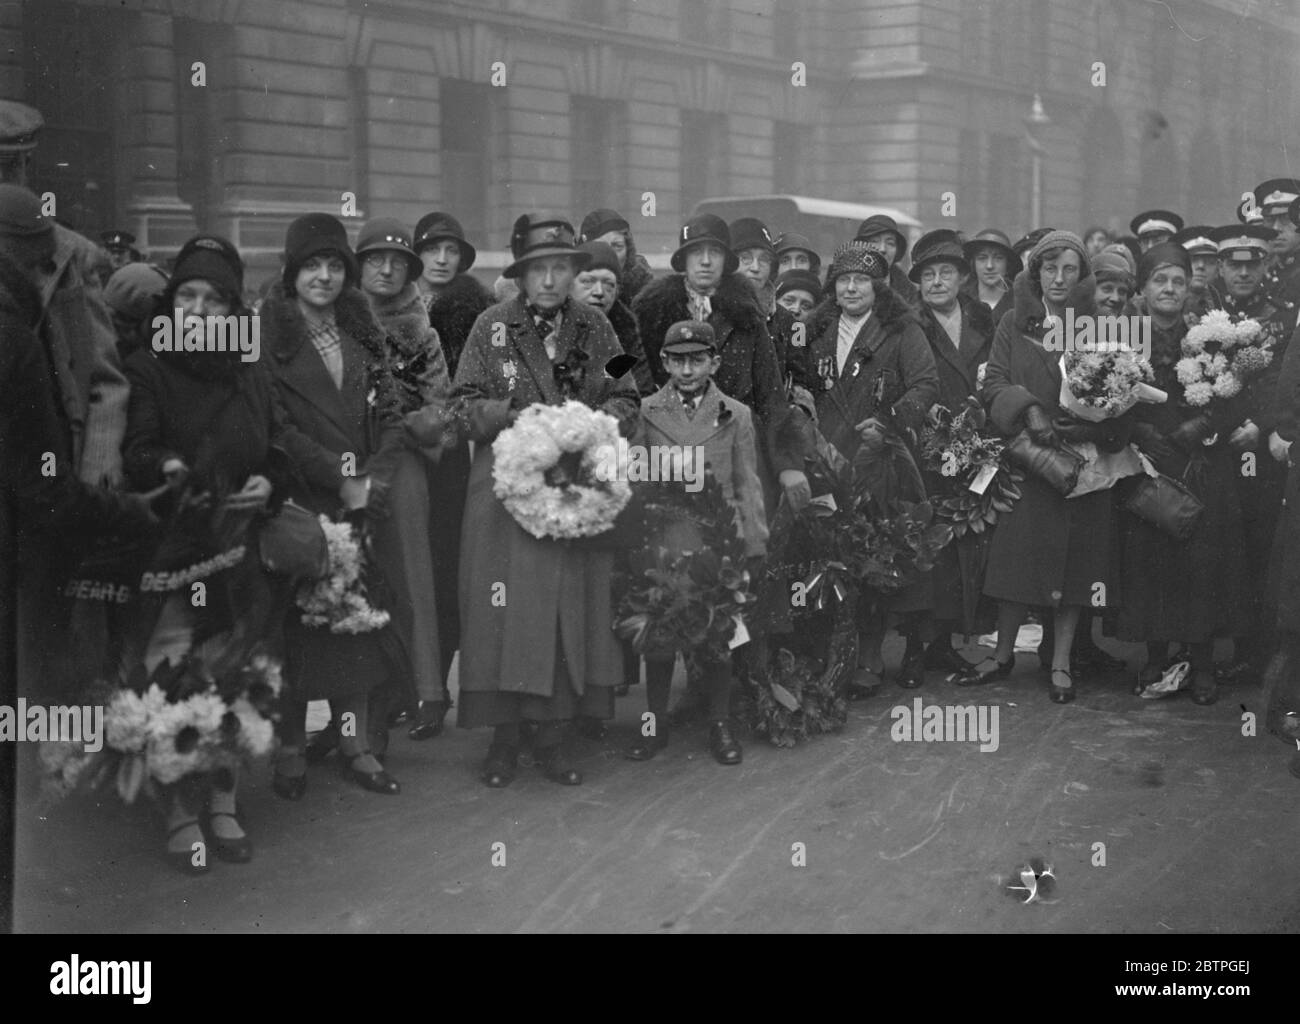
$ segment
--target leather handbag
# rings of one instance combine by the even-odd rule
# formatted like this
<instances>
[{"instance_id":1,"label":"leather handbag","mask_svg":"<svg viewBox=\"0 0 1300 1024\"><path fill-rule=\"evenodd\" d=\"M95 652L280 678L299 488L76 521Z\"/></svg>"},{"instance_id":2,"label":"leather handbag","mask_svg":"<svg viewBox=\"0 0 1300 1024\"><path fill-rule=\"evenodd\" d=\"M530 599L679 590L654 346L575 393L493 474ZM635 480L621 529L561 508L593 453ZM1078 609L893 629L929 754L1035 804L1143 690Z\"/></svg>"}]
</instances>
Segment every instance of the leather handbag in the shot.
<instances>
[{"instance_id":1,"label":"leather handbag","mask_svg":"<svg viewBox=\"0 0 1300 1024\"><path fill-rule=\"evenodd\" d=\"M1041 445L1032 440L1027 431L1021 431L1007 446L1005 450L1009 461L1015 467L1035 476L1065 496L1074 490L1086 461L1083 456L1067 448L1057 448Z\"/></svg>"},{"instance_id":2,"label":"leather handbag","mask_svg":"<svg viewBox=\"0 0 1300 1024\"><path fill-rule=\"evenodd\" d=\"M285 500L278 513L263 522L258 533L258 547L261 563L268 572L304 580L317 580L329 572L328 544L323 530L315 514L290 500Z\"/></svg>"},{"instance_id":3,"label":"leather handbag","mask_svg":"<svg viewBox=\"0 0 1300 1024\"><path fill-rule=\"evenodd\" d=\"M1128 489L1121 501L1121 506L1139 518L1178 540L1186 540L1194 530L1205 508L1204 504L1181 482L1165 474L1150 476L1144 474Z\"/></svg>"}]
</instances>

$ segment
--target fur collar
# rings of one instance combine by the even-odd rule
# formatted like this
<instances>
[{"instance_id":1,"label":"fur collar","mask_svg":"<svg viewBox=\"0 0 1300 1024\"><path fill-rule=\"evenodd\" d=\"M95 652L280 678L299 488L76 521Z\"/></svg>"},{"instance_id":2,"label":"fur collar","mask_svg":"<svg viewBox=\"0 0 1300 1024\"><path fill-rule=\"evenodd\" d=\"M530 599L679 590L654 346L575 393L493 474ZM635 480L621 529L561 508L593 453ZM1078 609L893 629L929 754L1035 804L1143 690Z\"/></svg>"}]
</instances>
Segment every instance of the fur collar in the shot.
<instances>
[{"instance_id":1,"label":"fur collar","mask_svg":"<svg viewBox=\"0 0 1300 1024\"><path fill-rule=\"evenodd\" d=\"M263 345L279 362L290 362L307 339L307 327L296 298L287 295L282 282L277 282L272 288L261 309ZM381 361L385 359L385 332L376 320L365 294L353 286L345 286L335 304L335 319L340 332L365 348L370 355Z\"/></svg>"},{"instance_id":2,"label":"fur collar","mask_svg":"<svg viewBox=\"0 0 1300 1024\"><path fill-rule=\"evenodd\" d=\"M620 301L629 306L635 297L653 278L653 273L644 257L637 252L629 233L628 242L628 251L620 280L619 295Z\"/></svg>"},{"instance_id":3,"label":"fur collar","mask_svg":"<svg viewBox=\"0 0 1300 1024\"><path fill-rule=\"evenodd\" d=\"M1013 327L1017 332L1040 339L1044 333L1043 321L1048 314L1040 293L1026 267L1017 275L1013 284ZM1095 314L1095 283L1090 275L1076 283L1066 300L1066 307L1073 308L1075 317Z\"/></svg>"},{"instance_id":4,"label":"fur collar","mask_svg":"<svg viewBox=\"0 0 1300 1024\"><path fill-rule=\"evenodd\" d=\"M429 307L429 319L441 334L448 333L458 335L457 339L462 345L477 316L494 303L492 296L485 286L468 273L456 274Z\"/></svg>"},{"instance_id":5,"label":"fur collar","mask_svg":"<svg viewBox=\"0 0 1300 1024\"><path fill-rule=\"evenodd\" d=\"M632 310L642 328L643 341L654 339L660 342L674 323L690 319L689 307L684 274L675 274L651 282L636 296ZM749 286L729 275L725 275L710 301L714 312L720 314L738 333L756 335L765 324L765 319Z\"/></svg>"},{"instance_id":6,"label":"fur collar","mask_svg":"<svg viewBox=\"0 0 1300 1024\"><path fill-rule=\"evenodd\" d=\"M877 318L884 330L888 332L900 331L909 322L918 324L917 316L891 287L878 287L874 297L872 309L873 317ZM833 326L840 316L840 309L832 293L801 319L809 326L810 340L822 337L825 332Z\"/></svg>"},{"instance_id":7,"label":"fur collar","mask_svg":"<svg viewBox=\"0 0 1300 1024\"><path fill-rule=\"evenodd\" d=\"M407 357L413 356L424 350L426 341L431 331L430 323L416 285L412 282L406 285L400 293L390 297L368 296L373 310L398 352Z\"/></svg>"}]
</instances>

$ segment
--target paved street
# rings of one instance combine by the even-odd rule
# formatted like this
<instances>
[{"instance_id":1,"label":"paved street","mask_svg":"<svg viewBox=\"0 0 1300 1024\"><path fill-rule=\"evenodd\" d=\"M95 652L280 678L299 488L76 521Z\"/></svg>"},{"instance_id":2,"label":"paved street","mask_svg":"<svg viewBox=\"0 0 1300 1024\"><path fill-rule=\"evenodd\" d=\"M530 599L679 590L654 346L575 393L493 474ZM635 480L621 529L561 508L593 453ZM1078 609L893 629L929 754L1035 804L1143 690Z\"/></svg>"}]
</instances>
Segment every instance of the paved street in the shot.
<instances>
[{"instance_id":1,"label":"paved street","mask_svg":"<svg viewBox=\"0 0 1300 1024\"><path fill-rule=\"evenodd\" d=\"M506 791L488 791L475 777L489 734L455 731L427 744L396 737L388 764L404 787L397 799L368 794L323 768L312 768L307 798L290 804L271 795L267 770L246 785L245 813L258 850L251 865L217 864L207 877L186 879L161 861L161 825L142 806L124 813L113 801L64 803L36 821L30 808L21 815L15 924L17 931L638 932L784 931L1269 932L1300 931L1300 782L1287 773L1287 749L1272 736L1241 737L1241 705L1261 713L1255 689L1226 690L1213 708L1197 708L1184 695L1164 702L1138 702L1123 679L1087 685L1074 705L1052 705L1033 655L1021 655L1011 680L977 691L958 690L934 675L920 692L888 687L874 700L854 706L845 732L782 751L752 739L738 770L713 764L701 729L676 734L668 753L646 765L619 757L644 704L642 687L623 700L607 741L582 745L585 786L561 789L527 768ZM928 703L999 704L1000 749L981 754L976 743L895 743L889 709L919 696ZM1002 881L1032 856L1051 864L1057 883L1050 902L1026 905ZM805 843L807 866L791 866L794 843ZM505 866L492 864L493 843L505 843ZM1093 866L1098 843L1104 843L1105 866Z\"/></svg>"}]
</instances>

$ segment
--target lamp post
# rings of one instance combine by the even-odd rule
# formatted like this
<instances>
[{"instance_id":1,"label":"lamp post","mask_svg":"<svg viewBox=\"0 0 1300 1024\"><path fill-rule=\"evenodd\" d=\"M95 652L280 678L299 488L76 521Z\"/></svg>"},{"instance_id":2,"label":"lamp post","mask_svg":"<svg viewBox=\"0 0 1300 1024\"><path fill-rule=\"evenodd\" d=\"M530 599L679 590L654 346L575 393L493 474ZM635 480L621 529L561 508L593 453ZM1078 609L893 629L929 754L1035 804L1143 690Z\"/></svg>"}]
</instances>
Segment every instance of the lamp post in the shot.
<instances>
[{"instance_id":1,"label":"lamp post","mask_svg":"<svg viewBox=\"0 0 1300 1024\"><path fill-rule=\"evenodd\" d=\"M1044 149L1041 139L1041 130L1052 122L1044 111L1040 95L1035 93L1030 114L1024 119L1031 156L1031 231L1042 225L1042 165Z\"/></svg>"}]
</instances>

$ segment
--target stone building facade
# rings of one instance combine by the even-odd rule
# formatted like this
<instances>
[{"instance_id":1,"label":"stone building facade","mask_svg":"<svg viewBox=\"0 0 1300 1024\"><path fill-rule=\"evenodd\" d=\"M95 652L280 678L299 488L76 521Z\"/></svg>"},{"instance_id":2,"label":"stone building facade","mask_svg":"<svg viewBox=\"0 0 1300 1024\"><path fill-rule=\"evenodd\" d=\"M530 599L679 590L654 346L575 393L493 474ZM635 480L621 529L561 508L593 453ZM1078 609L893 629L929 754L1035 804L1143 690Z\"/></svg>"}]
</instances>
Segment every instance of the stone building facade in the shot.
<instances>
[{"instance_id":1,"label":"stone building facade","mask_svg":"<svg viewBox=\"0 0 1300 1024\"><path fill-rule=\"evenodd\" d=\"M613 206L628 215L643 251L668 252L681 218L703 196L786 192L898 207L932 226L1001 227L1014 236L1030 228L1031 143L1024 124L1037 92L1049 122L1041 128L1043 221L1057 226L1124 225L1135 210L1159 204L1212 223L1231 219L1233 199L1261 179L1300 171L1286 156L1299 153L1300 7L1290 0L1195 0L1171 5L1120 0L473 0L23 0L0 5L0 88L41 108L48 121L33 184L56 193L63 217L88 231L124 226L155 256L167 257L197 226L227 234L259 266L272 266L288 221L305 211L331 209L353 225L374 214L414 221L431 208L454 211L483 250L504 250L513 218L531 208L567 210L575 219L594 206ZM955 217L944 216L945 193L955 198Z\"/></svg>"}]
</instances>

